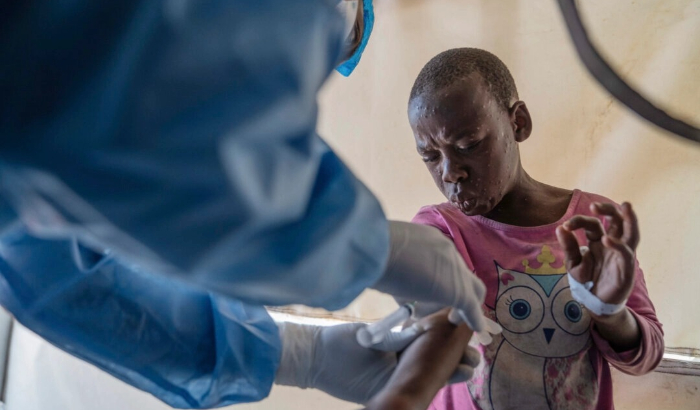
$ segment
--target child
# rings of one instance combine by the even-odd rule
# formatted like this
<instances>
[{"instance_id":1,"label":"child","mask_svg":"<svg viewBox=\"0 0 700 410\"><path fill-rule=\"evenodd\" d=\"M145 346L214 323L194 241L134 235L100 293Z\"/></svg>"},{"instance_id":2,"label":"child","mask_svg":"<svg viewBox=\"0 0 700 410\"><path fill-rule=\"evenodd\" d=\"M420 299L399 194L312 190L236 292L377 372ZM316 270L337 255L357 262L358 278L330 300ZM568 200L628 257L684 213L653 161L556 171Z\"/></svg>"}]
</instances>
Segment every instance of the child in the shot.
<instances>
[{"instance_id":1,"label":"child","mask_svg":"<svg viewBox=\"0 0 700 410\"><path fill-rule=\"evenodd\" d=\"M600 195L553 187L532 179L522 167L518 145L531 135L532 121L525 103L519 100L515 84L507 68L497 57L481 49L451 49L433 58L421 71L411 91L408 112L418 151L437 185L449 202L420 209L413 222L434 226L451 238L470 268L486 283L487 293L484 309L487 316L500 323L504 331L488 346L482 347L484 359L470 382L445 387L437 396L430 409L613 409L610 364L628 374L639 375L652 371L661 360L664 348L662 331L634 254L639 238L636 216L629 204L618 205ZM597 315L572 298L567 271L578 283L594 282L591 293L606 304L621 306L616 313Z\"/></svg>"}]
</instances>

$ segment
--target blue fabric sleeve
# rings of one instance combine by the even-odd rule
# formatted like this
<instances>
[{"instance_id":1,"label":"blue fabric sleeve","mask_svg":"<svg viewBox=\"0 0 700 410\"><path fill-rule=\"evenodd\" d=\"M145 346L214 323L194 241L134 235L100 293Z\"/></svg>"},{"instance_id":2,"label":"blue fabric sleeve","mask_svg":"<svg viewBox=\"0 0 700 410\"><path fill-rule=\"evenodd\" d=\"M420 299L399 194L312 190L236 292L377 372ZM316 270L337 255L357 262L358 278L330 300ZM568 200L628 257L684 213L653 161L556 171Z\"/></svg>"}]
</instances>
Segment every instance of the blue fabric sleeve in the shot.
<instances>
[{"instance_id":1,"label":"blue fabric sleeve","mask_svg":"<svg viewBox=\"0 0 700 410\"><path fill-rule=\"evenodd\" d=\"M76 237L92 249L109 251L147 272L167 276L247 303L275 305L297 303L334 309L344 306L382 275L388 254L388 227L378 201L316 134L317 108L316 95L341 54L342 21L330 0L119 1L43 1L7 6L0 20L4 35L0 39L0 85L4 93L0 105L0 149L3 153L3 191L34 233L44 230L54 237Z\"/></svg>"},{"instance_id":2,"label":"blue fabric sleeve","mask_svg":"<svg viewBox=\"0 0 700 410\"><path fill-rule=\"evenodd\" d=\"M245 303L211 293L195 290L176 281L128 268L110 256L96 254L69 240L45 240L29 236L21 224L16 224L0 235L0 302L23 324L56 346L96 366L131 385L151 393L171 406L179 408L205 408L260 400L268 395L281 354L281 345L277 328L263 307Z\"/></svg>"}]
</instances>

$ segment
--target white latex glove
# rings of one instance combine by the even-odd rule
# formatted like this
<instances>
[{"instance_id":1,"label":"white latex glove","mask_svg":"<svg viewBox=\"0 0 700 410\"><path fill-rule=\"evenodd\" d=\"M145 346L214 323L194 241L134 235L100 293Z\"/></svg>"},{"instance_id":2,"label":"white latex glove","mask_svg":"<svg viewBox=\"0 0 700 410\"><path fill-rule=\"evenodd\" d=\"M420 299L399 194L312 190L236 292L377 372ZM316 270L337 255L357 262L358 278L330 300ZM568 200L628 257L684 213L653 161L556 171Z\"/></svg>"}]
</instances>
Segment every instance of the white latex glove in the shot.
<instances>
[{"instance_id":1,"label":"white latex glove","mask_svg":"<svg viewBox=\"0 0 700 410\"><path fill-rule=\"evenodd\" d=\"M493 340L492 335L498 334L502 333L502 327L496 322L483 315L483 312L479 306L479 313L473 312L474 315L481 314L484 325L484 329L479 332L474 331L473 340L474 340L483 345L489 345ZM414 313L412 317L404 323L403 327L408 327L414 324L421 318L428 316L445 308L445 306L443 305L432 303L414 303ZM465 312L461 311L458 311L459 322L464 321L468 323ZM395 298L395 300L399 305L403 305L412 301L400 298L399 298Z\"/></svg>"},{"instance_id":2,"label":"white latex glove","mask_svg":"<svg viewBox=\"0 0 700 410\"><path fill-rule=\"evenodd\" d=\"M398 299L430 303L441 308L447 306L459 309L463 312L468 325L476 332L482 332L486 330L481 306L484 300L486 291L483 282L470 271L452 242L438 229L428 226L396 221L389 221L390 233L390 254L386 272L372 288L390 294Z\"/></svg>"},{"instance_id":3,"label":"white latex glove","mask_svg":"<svg viewBox=\"0 0 700 410\"><path fill-rule=\"evenodd\" d=\"M282 342L282 357L275 381L276 384L308 388L316 388L342 400L363 404L381 390L390 378L398 363L398 357L396 351L384 351L364 348L357 343L356 336L357 330L366 325L361 323L351 323L326 327L288 323L279 323ZM450 384L470 379L481 358L477 350L466 346L462 363L450 380ZM383 349L403 349L424 331L419 324L387 339L387 345L377 347Z\"/></svg>"}]
</instances>

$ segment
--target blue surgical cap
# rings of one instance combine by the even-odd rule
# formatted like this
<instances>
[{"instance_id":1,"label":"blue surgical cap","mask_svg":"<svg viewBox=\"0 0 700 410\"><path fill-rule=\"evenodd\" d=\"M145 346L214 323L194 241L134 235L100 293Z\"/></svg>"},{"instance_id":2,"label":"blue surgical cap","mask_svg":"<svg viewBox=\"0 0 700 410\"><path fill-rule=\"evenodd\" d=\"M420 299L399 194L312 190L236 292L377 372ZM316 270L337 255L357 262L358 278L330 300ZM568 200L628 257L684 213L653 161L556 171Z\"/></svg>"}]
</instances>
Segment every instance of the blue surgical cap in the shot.
<instances>
[{"instance_id":1,"label":"blue surgical cap","mask_svg":"<svg viewBox=\"0 0 700 410\"><path fill-rule=\"evenodd\" d=\"M374 14L372 0L363 0L363 17L364 27L362 39L358 47L352 56L337 67L336 70L341 74L346 77L350 75L358 64L370 37L373 28L374 20Z\"/></svg>"}]
</instances>

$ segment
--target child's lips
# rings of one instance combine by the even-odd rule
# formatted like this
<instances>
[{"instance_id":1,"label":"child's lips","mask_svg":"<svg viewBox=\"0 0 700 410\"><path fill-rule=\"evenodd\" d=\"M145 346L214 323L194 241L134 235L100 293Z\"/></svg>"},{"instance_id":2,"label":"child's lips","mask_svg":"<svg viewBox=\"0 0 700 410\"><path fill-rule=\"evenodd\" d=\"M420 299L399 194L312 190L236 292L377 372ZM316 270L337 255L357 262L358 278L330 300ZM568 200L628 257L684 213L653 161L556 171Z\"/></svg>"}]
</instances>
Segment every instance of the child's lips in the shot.
<instances>
[{"instance_id":1,"label":"child's lips","mask_svg":"<svg viewBox=\"0 0 700 410\"><path fill-rule=\"evenodd\" d=\"M449 199L452 205L460 209L463 213L468 213L476 207L477 203L476 198L471 197L469 198L464 198L459 195L454 195Z\"/></svg>"}]
</instances>

